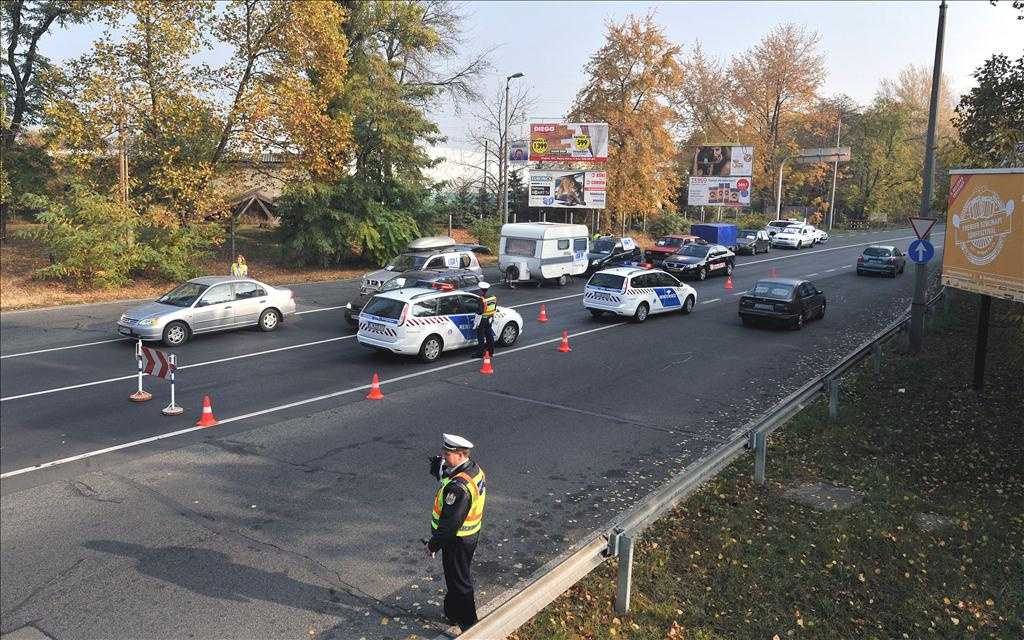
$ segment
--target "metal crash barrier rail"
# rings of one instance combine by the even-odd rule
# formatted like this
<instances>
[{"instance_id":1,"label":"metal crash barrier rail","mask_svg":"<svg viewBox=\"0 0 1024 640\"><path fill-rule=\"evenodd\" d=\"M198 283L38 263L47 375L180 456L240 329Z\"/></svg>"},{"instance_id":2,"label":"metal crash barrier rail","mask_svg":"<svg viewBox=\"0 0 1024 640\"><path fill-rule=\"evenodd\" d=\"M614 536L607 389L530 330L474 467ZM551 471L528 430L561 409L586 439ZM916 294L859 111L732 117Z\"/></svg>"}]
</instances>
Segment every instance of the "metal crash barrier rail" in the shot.
<instances>
[{"instance_id":1,"label":"metal crash barrier rail","mask_svg":"<svg viewBox=\"0 0 1024 640\"><path fill-rule=\"evenodd\" d=\"M615 609L620 615L628 611L631 587L633 541L651 524L688 497L749 449L753 449L755 457L755 483L764 484L768 436L822 394L828 394L830 419L836 419L838 408L838 380L869 356L874 356L874 370L879 371L883 346L893 338L909 329L910 309L904 316L851 353L824 375L808 383L738 430L732 440L689 465L677 476L645 498L610 528L587 537L578 549L550 563L526 586L497 606L476 624L458 637L463 640L492 640L506 637L532 618L552 601L610 557L619 557ZM927 304L928 314L940 299L949 298L944 287Z\"/></svg>"}]
</instances>

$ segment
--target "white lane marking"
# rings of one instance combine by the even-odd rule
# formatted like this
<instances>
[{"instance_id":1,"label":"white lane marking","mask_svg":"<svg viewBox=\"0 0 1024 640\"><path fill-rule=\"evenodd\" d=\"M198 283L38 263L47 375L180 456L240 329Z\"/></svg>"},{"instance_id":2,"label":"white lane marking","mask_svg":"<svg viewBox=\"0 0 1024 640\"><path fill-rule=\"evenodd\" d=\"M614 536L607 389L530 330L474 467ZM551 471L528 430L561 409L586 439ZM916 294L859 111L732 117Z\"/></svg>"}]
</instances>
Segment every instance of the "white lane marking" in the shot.
<instances>
[{"instance_id":1,"label":"white lane marking","mask_svg":"<svg viewBox=\"0 0 1024 640\"><path fill-rule=\"evenodd\" d=\"M825 270L825 273L828 273L833 272L837 270L836 268L831 268L833 269L829 269Z\"/></svg>"},{"instance_id":2,"label":"white lane marking","mask_svg":"<svg viewBox=\"0 0 1024 640\"><path fill-rule=\"evenodd\" d=\"M817 274L819 273L816 272L812 273L806 274L806 276L803 276L808 278L811 277L819 275Z\"/></svg>"},{"instance_id":3,"label":"white lane marking","mask_svg":"<svg viewBox=\"0 0 1024 640\"><path fill-rule=\"evenodd\" d=\"M0 474L0 479L60 465L79 460L184 434L203 429L203 427L192 427L176 431L77 455L32 466ZM224 424L312 403L369 389L372 385L366 384L331 393L289 403L250 413L219 420L218 424ZM474 360L461 360L461 361L445 365L379 382L380 385L393 383L452 368L478 364ZM561 341L563 337L559 336L551 339L524 346L501 350L500 355L504 355L535 348ZM572 334L569 337L576 337L625 325L627 321L612 324Z\"/></svg>"},{"instance_id":4,"label":"white lane marking","mask_svg":"<svg viewBox=\"0 0 1024 640\"><path fill-rule=\"evenodd\" d=\"M736 265L735 268L798 257L823 252L852 248L855 245L849 245L824 249L812 250L796 255L756 260ZM43 350L0 356L0 359L17 357L64 349L68 349L89 346L122 340L127 340L128 338L95 342ZM580 293L557 297L514 305L508 308L519 308L579 297L584 294ZM296 315L339 309L344 306L337 306L296 312ZM910 239L916 239L916 235L890 239L886 241L896 241ZM355 279L330 280L324 282L338 282L359 281ZM940 232L931 234L935 236L945 235ZM298 283L304 285L310 285L315 283ZM113 304L111 303L90 303L94 304ZM39 311L37 310L23 310L27 311ZM77 306L87 306L85 305L73 305ZM18 313L16 312L4 312L8 313Z\"/></svg>"},{"instance_id":5,"label":"white lane marking","mask_svg":"<svg viewBox=\"0 0 1024 640\"><path fill-rule=\"evenodd\" d=\"M0 359L4 359L24 356L55 351L77 348L127 340L130 338L116 338L118 339L113 339L94 342L47 349L43 349L34 351L19 353L0 356Z\"/></svg>"},{"instance_id":6,"label":"white lane marking","mask_svg":"<svg viewBox=\"0 0 1024 640\"><path fill-rule=\"evenodd\" d=\"M714 298L714 299L703 301L702 304L708 304L722 300L719 298Z\"/></svg>"},{"instance_id":7,"label":"white lane marking","mask_svg":"<svg viewBox=\"0 0 1024 640\"><path fill-rule=\"evenodd\" d=\"M742 292L738 292L731 294L734 296L741 296L745 294L747 292L745 291L740 291Z\"/></svg>"},{"instance_id":8,"label":"white lane marking","mask_svg":"<svg viewBox=\"0 0 1024 640\"><path fill-rule=\"evenodd\" d=\"M356 338L354 334L305 343L224 358L197 363L179 366L178 370L200 367L230 361L265 355L273 353L349 339ZM0 402L53 393L136 378L138 374L136 373L131 375L45 390L1 398Z\"/></svg>"}]
</instances>

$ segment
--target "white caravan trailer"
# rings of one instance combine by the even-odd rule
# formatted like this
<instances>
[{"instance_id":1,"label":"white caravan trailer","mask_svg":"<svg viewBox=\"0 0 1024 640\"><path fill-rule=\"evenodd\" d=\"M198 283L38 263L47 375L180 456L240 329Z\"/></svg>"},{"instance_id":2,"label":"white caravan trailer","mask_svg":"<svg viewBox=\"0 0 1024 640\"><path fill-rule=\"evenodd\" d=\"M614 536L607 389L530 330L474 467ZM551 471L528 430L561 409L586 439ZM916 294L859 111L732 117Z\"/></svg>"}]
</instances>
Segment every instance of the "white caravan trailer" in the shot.
<instances>
[{"instance_id":1,"label":"white caravan trailer","mask_svg":"<svg viewBox=\"0 0 1024 640\"><path fill-rule=\"evenodd\" d=\"M533 281L539 286L545 280L557 282L560 286L568 283L570 276L585 274L587 267L589 232L586 225L540 222L535 223L511 223L502 225L499 253L499 267L506 285L513 289L517 284Z\"/></svg>"}]
</instances>

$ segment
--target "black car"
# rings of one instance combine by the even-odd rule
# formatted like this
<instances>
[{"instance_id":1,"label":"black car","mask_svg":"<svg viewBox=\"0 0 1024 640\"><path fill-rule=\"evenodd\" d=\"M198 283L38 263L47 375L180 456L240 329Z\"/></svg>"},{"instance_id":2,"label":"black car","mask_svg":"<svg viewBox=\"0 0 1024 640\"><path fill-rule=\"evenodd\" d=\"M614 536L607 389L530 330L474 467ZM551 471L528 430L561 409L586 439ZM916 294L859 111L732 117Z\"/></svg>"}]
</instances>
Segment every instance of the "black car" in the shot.
<instances>
[{"instance_id":1,"label":"black car","mask_svg":"<svg viewBox=\"0 0 1024 640\"><path fill-rule=\"evenodd\" d=\"M377 293L398 289L417 287L449 287L477 294L481 291L479 287L480 277L473 271L466 269L443 269L439 270L412 270L399 273L383 284L379 290L362 293L354 300L346 304L344 314L346 320L350 326L357 327L359 315L365 303Z\"/></svg>"},{"instance_id":2,"label":"black car","mask_svg":"<svg viewBox=\"0 0 1024 640\"><path fill-rule=\"evenodd\" d=\"M738 312L743 324L748 325L754 321L760 319L782 322L798 330L802 328L807 319L824 317L827 303L825 294L809 281L793 279L772 278L760 280L740 298Z\"/></svg>"},{"instance_id":3,"label":"black car","mask_svg":"<svg viewBox=\"0 0 1024 640\"><path fill-rule=\"evenodd\" d=\"M587 255L588 263L587 274L609 267L620 266L626 262L640 262L642 258L641 250L633 238L623 237L606 236L592 241Z\"/></svg>"},{"instance_id":4,"label":"black car","mask_svg":"<svg viewBox=\"0 0 1024 640\"><path fill-rule=\"evenodd\" d=\"M760 252L769 253L771 248L771 239L767 232L763 230L751 229L742 229L737 232L736 249L736 253L747 253L754 255Z\"/></svg>"},{"instance_id":5,"label":"black car","mask_svg":"<svg viewBox=\"0 0 1024 640\"><path fill-rule=\"evenodd\" d=\"M700 280L704 280L711 274L731 275L734 268L735 254L726 247L716 244L689 244L683 246L674 254L666 258L663 263L663 269L679 277L694 277Z\"/></svg>"}]
</instances>

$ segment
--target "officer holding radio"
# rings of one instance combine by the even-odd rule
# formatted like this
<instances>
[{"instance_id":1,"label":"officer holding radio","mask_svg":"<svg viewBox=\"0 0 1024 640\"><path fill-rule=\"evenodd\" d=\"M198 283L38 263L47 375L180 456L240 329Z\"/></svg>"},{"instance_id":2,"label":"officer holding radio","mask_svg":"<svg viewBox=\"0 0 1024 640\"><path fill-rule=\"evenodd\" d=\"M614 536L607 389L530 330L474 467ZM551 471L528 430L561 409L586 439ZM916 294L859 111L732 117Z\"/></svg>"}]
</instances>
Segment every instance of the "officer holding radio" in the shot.
<instances>
[{"instance_id":1,"label":"officer holding radio","mask_svg":"<svg viewBox=\"0 0 1024 640\"><path fill-rule=\"evenodd\" d=\"M443 608L445 616L464 631L477 622L473 581L470 566L478 542L486 496L485 475L482 469L469 458L473 444L465 438L450 434L443 434L443 456L432 456L430 468L431 475L441 481L434 503L431 526L432 533L429 540L424 539L425 551L432 559L440 549L447 588Z\"/></svg>"},{"instance_id":2,"label":"officer holding radio","mask_svg":"<svg viewBox=\"0 0 1024 640\"><path fill-rule=\"evenodd\" d=\"M476 358L483 358L486 352L494 356L494 338L492 330L492 322L497 306L497 298L489 293L489 283L481 280L478 284L481 291L481 307L476 319L477 325L477 339L478 343L475 355Z\"/></svg>"}]
</instances>

